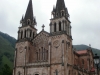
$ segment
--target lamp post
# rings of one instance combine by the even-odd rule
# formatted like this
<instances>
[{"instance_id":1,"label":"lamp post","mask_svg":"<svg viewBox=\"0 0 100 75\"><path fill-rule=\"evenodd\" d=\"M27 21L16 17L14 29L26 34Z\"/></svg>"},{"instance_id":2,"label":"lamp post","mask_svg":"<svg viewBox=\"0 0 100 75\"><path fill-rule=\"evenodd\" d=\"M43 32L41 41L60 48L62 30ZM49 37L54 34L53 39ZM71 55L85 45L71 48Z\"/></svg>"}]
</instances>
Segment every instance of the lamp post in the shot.
<instances>
[{"instance_id":1,"label":"lamp post","mask_svg":"<svg viewBox=\"0 0 100 75\"><path fill-rule=\"evenodd\" d=\"M98 69L99 61L100 63L99 57L96 53L95 56L92 58L94 58L94 62L97 68L97 75L99 75Z\"/></svg>"}]
</instances>

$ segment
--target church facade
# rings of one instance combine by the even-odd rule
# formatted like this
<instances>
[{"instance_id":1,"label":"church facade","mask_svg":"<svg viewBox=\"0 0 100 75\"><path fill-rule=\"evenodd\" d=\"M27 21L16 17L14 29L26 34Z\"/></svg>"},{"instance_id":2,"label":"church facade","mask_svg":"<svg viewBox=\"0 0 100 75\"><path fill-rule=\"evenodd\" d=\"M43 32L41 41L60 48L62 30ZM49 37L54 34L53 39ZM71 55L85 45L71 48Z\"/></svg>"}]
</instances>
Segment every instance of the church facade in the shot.
<instances>
[{"instance_id":1,"label":"church facade","mask_svg":"<svg viewBox=\"0 0 100 75\"><path fill-rule=\"evenodd\" d=\"M50 20L50 25L49 23L50 29L50 33L46 32L44 29L44 25L42 26L43 28L41 32L37 33L37 29L35 27L36 23L37 25L36 19L33 14L32 0L29 0L29 3L26 12L25 16L23 17L22 18L20 22L21 23L21 27L19 27L18 34L18 38L16 44L15 57L14 64L13 75L91 75L89 74L93 75L94 69L93 54L91 48L85 50L77 51L73 50L72 39L71 28L71 23L69 19L69 14L64 2L64 0L57 0L56 7L53 8L52 12L52 16L53 16Z\"/></svg>"}]
</instances>

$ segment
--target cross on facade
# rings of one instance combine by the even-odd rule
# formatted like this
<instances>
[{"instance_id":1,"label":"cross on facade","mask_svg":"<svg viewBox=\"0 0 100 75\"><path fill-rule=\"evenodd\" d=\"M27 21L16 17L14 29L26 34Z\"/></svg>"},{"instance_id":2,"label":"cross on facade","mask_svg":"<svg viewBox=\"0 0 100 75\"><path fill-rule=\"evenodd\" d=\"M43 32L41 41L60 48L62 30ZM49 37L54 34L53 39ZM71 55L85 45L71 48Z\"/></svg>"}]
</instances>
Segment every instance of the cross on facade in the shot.
<instances>
[{"instance_id":1,"label":"cross on facade","mask_svg":"<svg viewBox=\"0 0 100 75\"><path fill-rule=\"evenodd\" d=\"M44 30L45 25L43 23L42 28L43 32Z\"/></svg>"}]
</instances>

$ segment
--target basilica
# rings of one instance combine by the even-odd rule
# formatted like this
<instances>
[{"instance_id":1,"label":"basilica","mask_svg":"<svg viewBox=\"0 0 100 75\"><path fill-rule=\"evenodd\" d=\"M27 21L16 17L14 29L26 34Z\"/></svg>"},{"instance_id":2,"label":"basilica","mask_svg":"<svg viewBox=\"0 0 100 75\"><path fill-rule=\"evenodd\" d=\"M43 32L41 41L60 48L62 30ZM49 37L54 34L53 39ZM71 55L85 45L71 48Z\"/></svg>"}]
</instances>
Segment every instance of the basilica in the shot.
<instances>
[{"instance_id":1,"label":"basilica","mask_svg":"<svg viewBox=\"0 0 100 75\"><path fill-rule=\"evenodd\" d=\"M36 19L33 14L33 11L32 0L29 0L29 3L24 17L23 15L22 18L20 22L21 24L18 31L18 38L16 43L15 52L14 62L13 75L94 75L94 71L95 71L94 67L93 54L91 48L89 48L85 50L80 50L78 51L74 50L72 43L73 38L72 37L71 31L72 25L71 27L71 22L69 19L69 14L66 6L64 0L57 0L56 5L56 7L54 7L51 13L52 15L52 19L51 17L50 22L48 25L50 28L50 32L45 31L44 29L44 25L41 27L43 28L38 34L37 32L37 28L34 26L37 24Z\"/></svg>"}]
</instances>

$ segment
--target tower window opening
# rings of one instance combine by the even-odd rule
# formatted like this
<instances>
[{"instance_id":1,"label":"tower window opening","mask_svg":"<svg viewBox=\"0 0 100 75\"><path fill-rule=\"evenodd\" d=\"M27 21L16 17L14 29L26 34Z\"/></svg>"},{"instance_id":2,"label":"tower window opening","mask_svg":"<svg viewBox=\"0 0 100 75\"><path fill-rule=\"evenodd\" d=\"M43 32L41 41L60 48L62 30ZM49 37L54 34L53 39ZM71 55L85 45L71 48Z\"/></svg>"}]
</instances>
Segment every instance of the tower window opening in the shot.
<instances>
[{"instance_id":1,"label":"tower window opening","mask_svg":"<svg viewBox=\"0 0 100 75\"><path fill-rule=\"evenodd\" d=\"M56 17L58 17L58 13L57 12Z\"/></svg>"},{"instance_id":2,"label":"tower window opening","mask_svg":"<svg viewBox=\"0 0 100 75\"><path fill-rule=\"evenodd\" d=\"M38 60L38 52L36 53L37 55L37 62Z\"/></svg>"},{"instance_id":3,"label":"tower window opening","mask_svg":"<svg viewBox=\"0 0 100 75\"><path fill-rule=\"evenodd\" d=\"M23 37L23 30L21 33L21 40Z\"/></svg>"},{"instance_id":4,"label":"tower window opening","mask_svg":"<svg viewBox=\"0 0 100 75\"><path fill-rule=\"evenodd\" d=\"M61 22L59 22L59 31L61 31Z\"/></svg>"},{"instance_id":5,"label":"tower window opening","mask_svg":"<svg viewBox=\"0 0 100 75\"><path fill-rule=\"evenodd\" d=\"M56 22L54 25L54 32L56 32Z\"/></svg>"},{"instance_id":6,"label":"tower window opening","mask_svg":"<svg viewBox=\"0 0 100 75\"><path fill-rule=\"evenodd\" d=\"M26 31L25 29L25 33L24 37L26 38Z\"/></svg>"},{"instance_id":7,"label":"tower window opening","mask_svg":"<svg viewBox=\"0 0 100 75\"><path fill-rule=\"evenodd\" d=\"M33 39L34 37L34 31L33 33Z\"/></svg>"},{"instance_id":8,"label":"tower window opening","mask_svg":"<svg viewBox=\"0 0 100 75\"><path fill-rule=\"evenodd\" d=\"M62 16L64 16L64 11L62 11Z\"/></svg>"},{"instance_id":9,"label":"tower window opening","mask_svg":"<svg viewBox=\"0 0 100 75\"><path fill-rule=\"evenodd\" d=\"M30 19L28 19L27 22L28 25L30 25Z\"/></svg>"}]
</instances>

